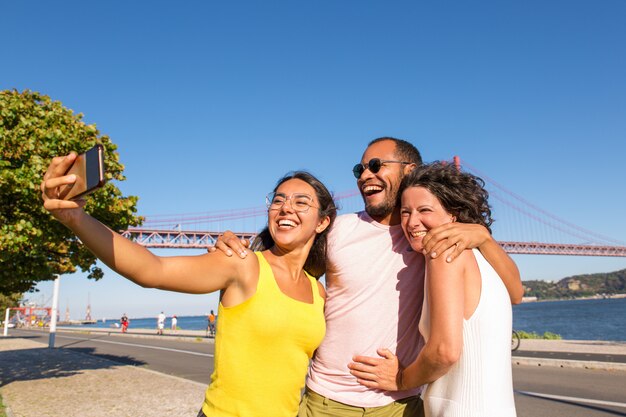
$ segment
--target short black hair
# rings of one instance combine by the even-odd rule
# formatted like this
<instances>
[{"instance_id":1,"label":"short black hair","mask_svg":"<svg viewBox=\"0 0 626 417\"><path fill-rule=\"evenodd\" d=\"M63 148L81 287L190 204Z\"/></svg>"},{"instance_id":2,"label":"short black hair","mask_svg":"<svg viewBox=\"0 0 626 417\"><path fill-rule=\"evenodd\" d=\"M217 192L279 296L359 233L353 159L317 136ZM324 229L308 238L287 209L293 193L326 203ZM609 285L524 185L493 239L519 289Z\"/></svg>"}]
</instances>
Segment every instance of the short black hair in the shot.
<instances>
[{"instance_id":1,"label":"short black hair","mask_svg":"<svg viewBox=\"0 0 626 417\"><path fill-rule=\"evenodd\" d=\"M368 147L376 143L384 141L391 141L395 143L396 148L395 153L396 157L404 162L408 162L416 164L416 166L419 166L423 163L421 155L417 148L409 142L404 140L392 137L381 137L373 140L368 144Z\"/></svg>"}]
</instances>

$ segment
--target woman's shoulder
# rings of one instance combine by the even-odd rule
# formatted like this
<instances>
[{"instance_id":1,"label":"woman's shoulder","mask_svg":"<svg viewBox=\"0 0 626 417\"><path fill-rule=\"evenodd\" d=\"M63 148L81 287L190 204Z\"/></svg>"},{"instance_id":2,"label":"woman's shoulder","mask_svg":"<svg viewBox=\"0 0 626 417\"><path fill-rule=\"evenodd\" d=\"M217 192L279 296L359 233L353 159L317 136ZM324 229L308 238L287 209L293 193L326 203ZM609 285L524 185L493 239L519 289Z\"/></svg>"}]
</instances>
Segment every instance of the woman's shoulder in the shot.
<instances>
[{"instance_id":1,"label":"woman's shoulder","mask_svg":"<svg viewBox=\"0 0 626 417\"><path fill-rule=\"evenodd\" d=\"M248 254L244 259L234 253L232 256L227 256L223 251L214 251L216 252L208 253L201 256L206 261L211 263L212 267L222 268L225 270L229 270L233 278L238 281L244 281L248 279L252 276L258 276L261 256L259 256L260 252L256 252L248 251Z\"/></svg>"},{"instance_id":2,"label":"woman's shoulder","mask_svg":"<svg viewBox=\"0 0 626 417\"><path fill-rule=\"evenodd\" d=\"M476 259L474 254L473 249L467 249L462 251L455 259L450 262L446 259L454 252L455 246L449 248L441 254L435 258L426 255L426 257L429 268L436 268L440 270L449 270L464 269L468 266L476 263Z\"/></svg>"}]
</instances>

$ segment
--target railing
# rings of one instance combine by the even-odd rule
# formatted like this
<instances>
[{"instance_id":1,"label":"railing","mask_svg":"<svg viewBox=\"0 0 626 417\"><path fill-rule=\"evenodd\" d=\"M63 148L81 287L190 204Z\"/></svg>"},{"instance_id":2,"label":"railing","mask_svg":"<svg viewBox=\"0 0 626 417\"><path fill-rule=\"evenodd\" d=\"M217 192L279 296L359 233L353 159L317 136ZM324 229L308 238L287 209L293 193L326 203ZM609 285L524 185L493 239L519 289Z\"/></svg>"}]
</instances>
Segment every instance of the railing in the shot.
<instances>
[{"instance_id":1,"label":"railing","mask_svg":"<svg viewBox=\"0 0 626 417\"><path fill-rule=\"evenodd\" d=\"M146 247L157 248L206 248L214 245L217 239L223 232L203 231L187 231L165 230L129 229L122 232L121 235ZM240 238L252 239L257 233L241 232L241 233L233 232Z\"/></svg>"},{"instance_id":2,"label":"railing","mask_svg":"<svg viewBox=\"0 0 626 417\"><path fill-rule=\"evenodd\" d=\"M122 232L122 236L132 240L144 246L154 248L192 248L205 249L209 246L213 246L222 232L214 231L185 231L169 230L129 229ZM542 243L538 242L519 242L501 241L500 243L508 254L557 255L588 256L621 257L626 257L626 247L620 246L606 246L571 244ZM250 232L233 232L239 238L251 239L257 234Z\"/></svg>"},{"instance_id":3,"label":"railing","mask_svg":"<svg viewBox=\"0 0 626 417\"><path fill-rule=\"evenodd\" d=\"M619 257L626 257L626 247L620 246L603 246L591 245L569 244L562 244L531 242L507 242L501 241L500 243L507 253L512 254L552 255L592 256Z\"/></svg>"}]
</instances>

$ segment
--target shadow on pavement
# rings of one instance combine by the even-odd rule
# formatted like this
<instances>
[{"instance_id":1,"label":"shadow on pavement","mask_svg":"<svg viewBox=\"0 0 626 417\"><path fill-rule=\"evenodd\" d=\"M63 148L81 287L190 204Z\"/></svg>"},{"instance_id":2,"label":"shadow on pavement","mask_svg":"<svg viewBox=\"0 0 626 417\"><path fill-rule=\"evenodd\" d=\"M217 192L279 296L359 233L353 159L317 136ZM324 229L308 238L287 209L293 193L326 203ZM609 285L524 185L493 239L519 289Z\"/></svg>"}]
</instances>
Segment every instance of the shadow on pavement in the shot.
<instances>
[{"instance_id":1,"label":"shadow on pavement","mask_svg":"<svg viewBox=\"0 0 626 417\"><path fill-rule=\"evenodd\" d=\"M146 365L145 361L138 360L130 356L110 355L112 354L95 353L95 348L69 348L63 348L73 352L78 352L83 354L92 355L98 358L100 358L115 362L119 364L128 365L139 366Z\"/></svg>"},{"instance_id":2,"label":"shadow on pavement","mask_svg":"<svg viewBox=\"0 0 626 417\"><path fill-rule=\"evenodd\" d=\"M89 370L110 368L124 364L142 365L146 363L128 357L108 355L91 356L95 349L87 348L59 349L37 348L23 349L0 351L0 388L15 381L26 381L42 379L62 378L78 374L85 370Z\"/></svg>"},{"instance_id":3,"label":"shadow on pavement","mask_svg":"<svg viewBox=\"0 0 626 417\"><path fill-rule=\"evenodd\" d=\"M40 338L40 336L38 335L9 335L7 336L2 338L3 340L18 339L28 339L35 340Z\"/></svg>"}]
</instances>

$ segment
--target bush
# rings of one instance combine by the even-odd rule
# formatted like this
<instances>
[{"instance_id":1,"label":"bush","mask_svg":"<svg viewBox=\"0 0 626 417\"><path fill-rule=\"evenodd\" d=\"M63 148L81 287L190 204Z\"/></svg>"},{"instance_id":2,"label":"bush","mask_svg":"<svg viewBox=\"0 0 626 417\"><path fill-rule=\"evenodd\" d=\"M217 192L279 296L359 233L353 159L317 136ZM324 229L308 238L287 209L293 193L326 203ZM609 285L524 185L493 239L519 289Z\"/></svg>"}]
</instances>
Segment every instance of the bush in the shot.
<instances>
[{"instance_id":1,"label":"bush","mask_svg":"<svg viewBox=\"0 0 626 417\"><path fill-rule=\"evenodd\" d=\"M517 331L520 337L520 339L536 339L555 340L559 340L563 338L558 334L557 334L550 332L544 332L543 335L539 335L538 333L534 332Z\"/></svg>"}]
</instances>

